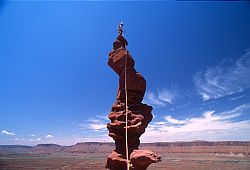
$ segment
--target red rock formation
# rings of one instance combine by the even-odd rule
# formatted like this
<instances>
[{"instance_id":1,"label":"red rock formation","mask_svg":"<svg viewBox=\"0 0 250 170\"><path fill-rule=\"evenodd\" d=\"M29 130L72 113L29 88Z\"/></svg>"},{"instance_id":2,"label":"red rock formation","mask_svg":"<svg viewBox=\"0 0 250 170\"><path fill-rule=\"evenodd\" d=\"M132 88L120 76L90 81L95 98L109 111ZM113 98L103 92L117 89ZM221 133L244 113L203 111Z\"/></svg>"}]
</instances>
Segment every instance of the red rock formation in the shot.
<instances>
[{"instance_id":1,"label":"red rock formation","mask_svg":"<svg viewBox=\"0 0 250 170\"><path fill-rule=\"evenodd\" d=\"M148 150L135 150L131 153L130 158L131 162L134 168L134 169L143 170L147 168L151 163L155 163L160 161L161 159L161 157L153 152Z\"/></svg>"},{"instance_id":2,"label":"red rock formation","mask_svg":"<svg viewBox=\"0 0 250 170\"><path fill-rule=\"evenodd\" d=\"M147 126L153 117L151 113L153 107L141 103L143 99L145 93L146 87L146 82L142 75L136 71L134 67L135 63L132 57L126 47L128 44L127 40L121 35L119 35L116 40L113 44L113 48L109 55L108 61L108 65L118 74L119 78L119 83L116 101L113 105L110 113L108 118L112 121L106 125L109 131L109 136L113 138L115 142L116 148L108 158L106 168L113 170L121 170L126 169L126 150L125 137L126 125L125 86L125 59L127 60L126 69L127 90L128 106L128 149L132 166L130 169L139 170L143 170L147 168L151 163L157 162L161 160L160 156L150 151L144 150L139 150L140 140L139 141L140 136L144 133Z\"/></svg>"}]
</instances>

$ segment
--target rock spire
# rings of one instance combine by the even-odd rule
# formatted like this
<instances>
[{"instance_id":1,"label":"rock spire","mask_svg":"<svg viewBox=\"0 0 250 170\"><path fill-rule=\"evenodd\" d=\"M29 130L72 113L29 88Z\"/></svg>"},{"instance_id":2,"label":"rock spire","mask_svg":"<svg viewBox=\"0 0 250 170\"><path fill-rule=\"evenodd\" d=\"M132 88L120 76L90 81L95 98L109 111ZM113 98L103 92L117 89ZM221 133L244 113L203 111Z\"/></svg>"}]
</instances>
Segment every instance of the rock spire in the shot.
<instances>
[{"instance_id":1,"label":"rock spire","mask_svg":"<svg viewBox=\"0 0 250 170\"><path fill-rule=\"evenodd\" d=\"M140 136L144 133L146 128L153 117L151 113L153 108L152 107L142 103L146 88L146 82L143 76L134 69L135 63L133 58L129 52L126 48L128 44L127 40L123 36L122 34L119 34L117 38L113 44L113 48L109 54L108 65L118 74L119 78L118 93L117 91L116 101L113 105L108 117L111 122L107 124L107 127L109 132L109 136L113 138L115 142L116 147L108 157L107 161L106 168L112 170L127 170L126 157L126 148L125 137L126 123L125 80L125 69L126 71L127 92L128 104L128 110L127 114L128 118L128 149L130 157L129 158L131 166L130 169L133 170L145 170L151 163L155 163L161 160L160 156L148 150L139 150L140 140L139 141ZM127 61L126 70L125 68L125 57Z\"/></svg>"}]
</instances>

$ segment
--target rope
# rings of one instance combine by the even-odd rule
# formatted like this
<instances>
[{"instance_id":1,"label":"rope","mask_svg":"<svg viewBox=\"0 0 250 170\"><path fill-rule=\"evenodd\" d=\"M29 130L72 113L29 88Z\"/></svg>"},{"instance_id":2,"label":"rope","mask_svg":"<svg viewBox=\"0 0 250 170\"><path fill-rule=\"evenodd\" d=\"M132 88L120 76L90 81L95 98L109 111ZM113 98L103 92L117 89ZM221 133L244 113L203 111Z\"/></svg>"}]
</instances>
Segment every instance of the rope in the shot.
<instances>
[{"instance_id":1,"label":"rope","mask_svg":"<svg viewBox=\"0 0 250 170\"><path fill-rule=\"evenodd\" d=\"M125 112L126 118L126 125L125 136L126 142L125 140L126 146L125 146L126 148L126 154L127 166L127 170L129 170L130 165L129 160L128 144L128 100L127 85L127 50L126 48L125 64L125 96L126 102L125 104L126 108Z\"/></svg>"}]
</instances>

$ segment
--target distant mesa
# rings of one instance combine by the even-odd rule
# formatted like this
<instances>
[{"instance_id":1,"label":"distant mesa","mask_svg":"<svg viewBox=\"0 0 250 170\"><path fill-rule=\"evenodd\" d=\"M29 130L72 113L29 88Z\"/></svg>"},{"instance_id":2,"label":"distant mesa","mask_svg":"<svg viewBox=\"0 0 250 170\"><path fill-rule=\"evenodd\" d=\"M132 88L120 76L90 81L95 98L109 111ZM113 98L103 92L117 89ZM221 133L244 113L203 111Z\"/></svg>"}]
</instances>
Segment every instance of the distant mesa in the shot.
<instances>
[{"instance_id":1,"label":"distant mesa","mask_svg":"<svg viewBox=\"0 0 250 170\"><path fill-rule=\"evenodd\" d=\"M147 143L143 143L140 145L142 149L148 150L152 150L156 151L160 153L202 153L213 154L217 153L222 154L238 154L240 153L246 156L250 156L250 141L223 141L219 142L197 141L191 142L169 142ZM78 143L74 145L68 146L63 146L55 144L39 144L35 146L13 145L0 145L0 154L5 153L35 153L33 154L42 153L58 153L56 152L65 153L109 153L115 147L114 143L87 142L85 143Z\"/></svg>"},{"instance_id":2,"label":"distant mesa","mask_svg":"<svg viewBox=\"0 0 250 170\"><path fill-rule=\"evenodd\" d=\"M62 151L65 147L60 145L54 144L39 144L34 147L33 152L38 153L46 153L44 152L48 153L53 152L58 152Z\"/></svg>"}]
</instances>

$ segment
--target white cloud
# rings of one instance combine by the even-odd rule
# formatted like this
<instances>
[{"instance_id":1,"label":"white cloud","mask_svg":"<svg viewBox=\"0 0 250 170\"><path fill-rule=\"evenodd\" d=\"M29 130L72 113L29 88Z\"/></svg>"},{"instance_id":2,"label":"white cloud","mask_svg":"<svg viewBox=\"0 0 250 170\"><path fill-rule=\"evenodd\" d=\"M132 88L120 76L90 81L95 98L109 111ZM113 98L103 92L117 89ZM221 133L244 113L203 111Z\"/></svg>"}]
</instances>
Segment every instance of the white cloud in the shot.
<instances>
[{"instance_id":1,"label":"white cloud","mask_svg":"<svg viewBox=\"0 0 250 170\"><path fill-rule=\"evenodd\" d=\"M193 78L194 82L199 94L201 95L203 100L215 99L218 98L240 92L248 88L250 88L250 50L248 49L246 53L235 61L235 62L230 64L228 60L225 60L218 65L214 67L209 68L205 71L196 73Z\"/></svg>"},{"instance_id":2,"label":"white cloud","mask_svg":"<svg viewBox=\"0 0 250 170\"><path fill-rule=\"evenodd\" d=\"M165 102L160 100L157 95L156 95L152 92L148 92L145 97L143 102L148 104L151 105L161 106L165 106L167 104Z\"/></svg>"},{"instance_id":3,"label":"white cloud","mask_svg":"<svg viewBox=\"0 0 250 170\"><path fill-rule=\"evenodd\" d=\"M109 121L108 116L106 115L96 115L96 117L101 119L105 121Z\"/></svg>"},{"instance_id":4,"label":"white cloud","mask_svg":"<svg viewBox=\"0 0 250 170\"><path fill-rule=\"evenodd\" d=\"M173 118L169 115L168 115L164 117L169 123L176 124L183 124L187 122L184 120L178 120L174 118Z\"/></svg>"},{"instance_id":5,"label":"white cloud","mask_svg":"<svg viewBox=\"0 0 250 170\"><path fill-rule=\"evenodd\" d=\"M242 95L230 98L229 100L232 101L240 99L246 96L246 94L244 94Z\"/></svg>"},{"instance_id":6,"label":"white cloud","mask_svg":"<svg viewBox=\"0 0 250 170\"><path fill-rule=\"evenodd\" d=\"M89 125L90 127L90 129L97 130L95 131L102 130L106 129L106 124L98 123L93 123Z\"/></svg>"},{"instance_id":7,"label":"white cloud","mask_svg":"<svg viewBox=\"0 0 250 170\"><path fill-rule=\"evenodd\" d=\"M181 141L204 140L250 140L250 133L249 135L250 127L250 120L240 120L236 121L245 111L250 109L250 105L243 105L236 107L231 110L218 113L215 111L209 111L203 112L202 116L192 117L186 120L173 118L170 116L165 116L166 122L165 124L157 122L150 124L146 130L146 133L142 135L142 142L173 141Z\"/></svg>"},{"instance_id":8,"label":"white cloud","mask_svg":"<svg viewBox=\"0 0 250 170\"><path fill-rule=\"evenodd\" d=\"M50 134L49 134L44 137L48 138L53 138L54 136Z\"/></svg>"},{"instance_id":9,"label":"white cloud","mask_svg":"<svg viewBox=\"0 0 250 170\"><path fill-rule=\"evenodd\" d=\"M164 89L157 92L158 93L151 92L147 92L144 98L143 102L148 104L151 105L157 106L159 107L163 107L169 105L167 104L172 104L176 97L177 96L175 91L171 91L166 89Z\"/></svg>"},{"instance_id":10,"label":"white cloud","mask_svg":"<svg viewBox=\"0 0 250 170\"><path fill-rule=\"evenodd\" d=\"M15 134L16 133L5 131L7 130L2 130L2 132L1 133L5 135L9 135L14 136Z\"/></svg>"},{"instance_id":11,"label":"white cloud","mask_svg":"<svg viewBox=\"0 0 250 170\"><path fill-rule=\"evenodd\" d=\"M108 121L109 121L107 117L109 116L107 115L108 116L100 115L95 115L94 117L87 120L86 122L78 124L79 127L83 130L94 130L96 132L103 132L107 130L106 125Z\"/></svg>"},{"instance_id":12,"label":"white cloud","mask_svg":"<svg viewBox=\"0 0 250 170\"><path fill-rule=\"evenodd\" d=\"M32 134L29 136L34 137L35 137L35 134Z\"/></svg>"},{"instance_id":13,"label":"white cloud","mask_svg":"<svg viewBox=\"0 0 250 170\"><path fill-rule=\"evenodd\" d=\"M163 125L167 123L165 122L157 122L154 124L159 125Z\"/></svg>"},{"instance_id":14,"label":"white cloud","mask_svg":"<svg viewBox=\"0 0 250 170\"><path fill-rule=\"evenodd\" d=\"M175 92L173 92L165 89L161 91L158 93L158 95L160 100L165 102L166 103L172 104L174 99L176 96Z\"/></svg>"}]
</instances>

